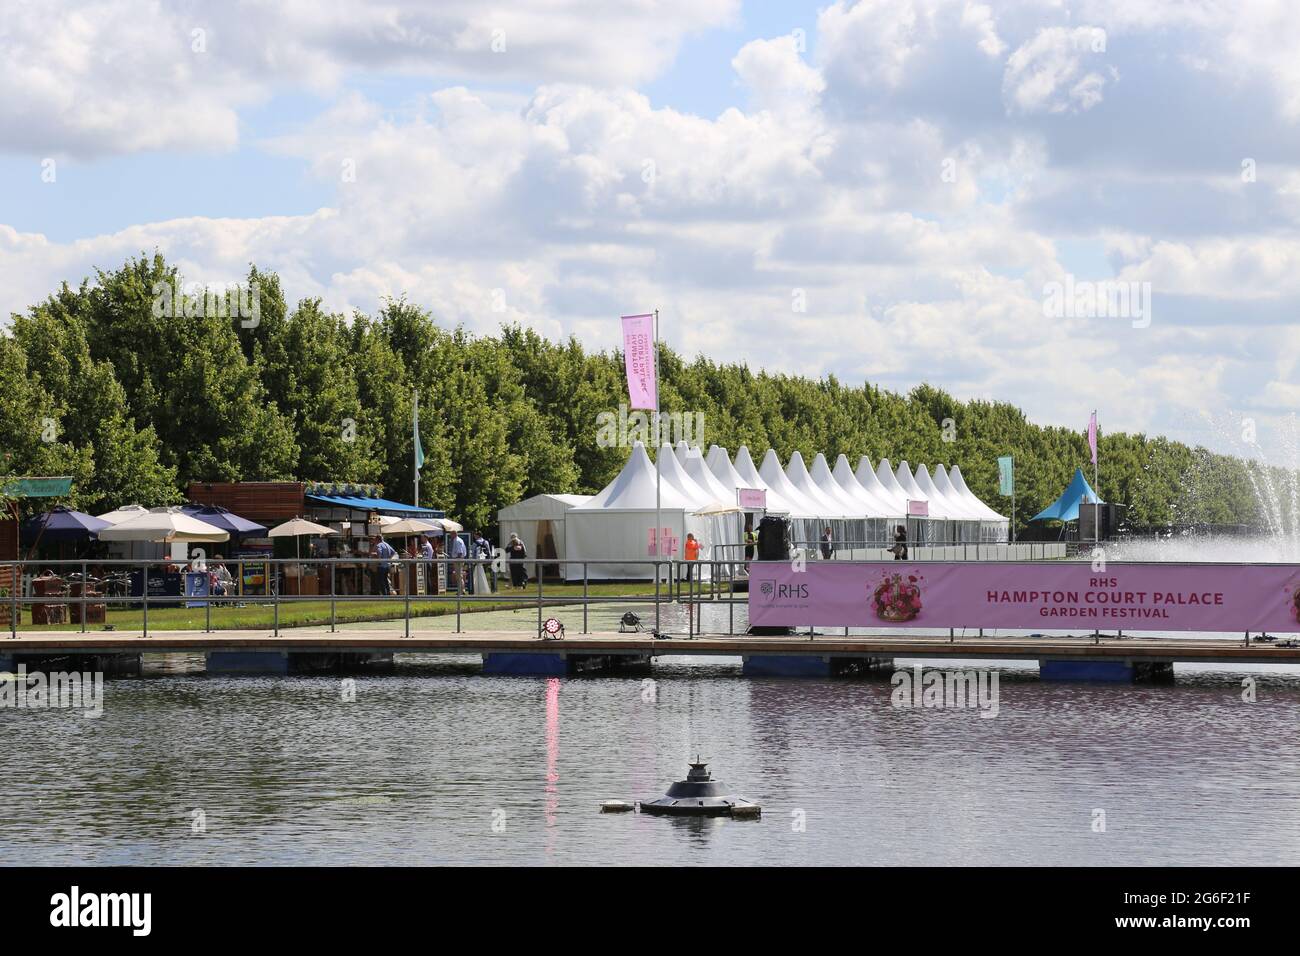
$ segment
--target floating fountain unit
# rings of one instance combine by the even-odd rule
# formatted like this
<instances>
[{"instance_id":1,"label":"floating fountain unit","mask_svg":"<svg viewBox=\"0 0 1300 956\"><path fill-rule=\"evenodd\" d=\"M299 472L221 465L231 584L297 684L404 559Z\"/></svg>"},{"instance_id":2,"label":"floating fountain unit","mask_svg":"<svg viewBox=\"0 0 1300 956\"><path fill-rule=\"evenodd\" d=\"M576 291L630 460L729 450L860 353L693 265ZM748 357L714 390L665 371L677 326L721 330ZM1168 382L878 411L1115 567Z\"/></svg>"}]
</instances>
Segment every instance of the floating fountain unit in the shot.
<instances>
[{"instance_id":1,"label":"floating fountain unit","mask_svg":"<svg viewBox=\"0 0 1300 956\"><path fill-rule=\"evenodd\" d=\"M686 779L672 784L664 796L653 801L642 801L639 805L640 812L652 815L687 816L730 816L740 818L755 818L761 815L761 807L742 796L727 794L723 785L713 779L707 770L707 764L697 756L697 761L692 763Z\"/></svg>"}]
</instances>

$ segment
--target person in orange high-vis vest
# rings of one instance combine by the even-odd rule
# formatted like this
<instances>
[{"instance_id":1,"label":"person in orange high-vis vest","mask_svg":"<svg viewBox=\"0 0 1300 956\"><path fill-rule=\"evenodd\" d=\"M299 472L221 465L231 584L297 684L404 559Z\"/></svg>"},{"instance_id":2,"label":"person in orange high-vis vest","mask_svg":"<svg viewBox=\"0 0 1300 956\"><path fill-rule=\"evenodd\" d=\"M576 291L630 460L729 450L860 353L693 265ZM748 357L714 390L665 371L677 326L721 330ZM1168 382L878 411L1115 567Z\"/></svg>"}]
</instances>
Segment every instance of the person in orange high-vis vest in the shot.
<instances>
[{"instance_id":1,"label":"person in orange high-vis vest","mask_svg":"<svg viewBox=\"0 0 1300 956\"><path fill-rule=\"evenodd\" d=\"M700 548L699 542L694 535L688 533L684 546L684 557L686 562L693 562L698 561ZM689 563L681 567L682 572L681 579L688 581L691 579L691 571Z\"/></svg>"}]
</instances>

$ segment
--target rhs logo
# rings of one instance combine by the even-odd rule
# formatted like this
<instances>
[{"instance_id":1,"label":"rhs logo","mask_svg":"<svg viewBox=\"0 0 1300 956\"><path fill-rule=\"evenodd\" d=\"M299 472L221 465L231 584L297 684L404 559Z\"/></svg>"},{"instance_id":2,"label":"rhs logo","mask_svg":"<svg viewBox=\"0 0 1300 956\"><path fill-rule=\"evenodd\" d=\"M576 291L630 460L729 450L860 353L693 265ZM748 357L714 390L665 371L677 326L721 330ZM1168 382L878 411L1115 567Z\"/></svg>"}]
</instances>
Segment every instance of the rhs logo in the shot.
<instances>
[{"instance_id":1,"label":"rhs logo","mask_svg":"<svg viewBox=\"0 0 1300 956\"><path fill-rule=\"evenodd\" d=\"M809 589L807 584L776 584L770 581L765 581L760 586L760 592L770 601L774 598L782 598L805 599L809 598Z\"/></svg>"}]
</instances>

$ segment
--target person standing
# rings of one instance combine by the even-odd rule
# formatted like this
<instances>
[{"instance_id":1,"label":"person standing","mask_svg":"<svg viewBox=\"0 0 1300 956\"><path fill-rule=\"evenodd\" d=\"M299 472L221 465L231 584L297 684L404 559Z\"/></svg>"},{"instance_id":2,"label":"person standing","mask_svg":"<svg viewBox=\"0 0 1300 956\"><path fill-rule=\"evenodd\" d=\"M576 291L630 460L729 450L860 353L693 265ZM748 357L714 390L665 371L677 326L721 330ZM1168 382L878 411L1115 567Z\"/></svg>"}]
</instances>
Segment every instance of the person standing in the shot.
<instances>
[{"instance_id":1,"label":"person standing","mask_svg":"<svg viewBox=\"0 0 1300 956\"><path fill-rule=\"evenodd\" d=\"M897 525L894 537L894 545L892 549L895 560L908 560L907 534L906 529L904 525Z\"/></svg>"},{"instance_id":2,"label":"person standing","mask_svg":"<svg viewBox=\"0 0 1300 956\"><path fill-rule=\"evenodd\" d=\"M421 540L420 555L424 563L425 575L425 594L433 594L432 576L434 572L433 562L434 558L434 549L428 534L424 534Z\"/></svg>"},{"instance_id":3,"label":"person standing","mask_svg":"<svg viewBox=\"0 0 1300 956\"><path fill-rule=\"evenodd\" d=\"M821 538L820 549L823 560L830 560L834 554L832 529L829 526L824 528Z\"/></svg>"},{"instance_id":4,"label":"person standing","mask_svg":"<svg viewBox=\"0 0 1300 956\"><path fill-rule=\"evenodd\" d=\"M693 563L699 561L700 545L699 541L692 533L688 533L684 545L684 552L685 562L682 566L682 579L689 582L691 579Z\"/></svg>"},{"instance_id":5,"label":"person standing","mask_svg":"<svg viewBox=\"0 0 1300 956\"><path fill-rule=\"evenodd\" d=\"M464 576L465 568L463 561L467 556L467 549L464 539L457 534L452 536L449 545L448 557L453 563L450 568L450 572L453 579L455 587L459 593L464 589L465 580Z\"/></svg>"},{"instance_id":6,"label":"person standing","mask_svg":"<svg viewBox=\"0 0 1300 956\"><path fill-rule=\"evenodd\" d=\"M397 556L396 550L386 542L382 534L378 534L375 554L380 560L378 567L378 572L380 580L380 595L392 595L392 588L390 578L391 560Z\"/></svg>"},{"instance_id":7,"label":"person standing","mask_svg":"<svg viewBox=\"0 0 1300 956\"><path fill-rule=\"evenodd\" d=\"M505 550L508 557L512 587L523 588L527 583L527 576L525 567L523 563L527 556L527 551L522 541L517 534L512 533L508 544Z\"/></svg>"},{"instance_id":8,"label":"person standing","mask_svg":"<svg viewBox=\"0 0 1300 956\"><path fill-rule=\"evenodd\" d=\"M757 536L753 526L753 515L746 515L744 535L744 554L746 563L752 561L757 543Z\"/></svg>"}]
</instances>

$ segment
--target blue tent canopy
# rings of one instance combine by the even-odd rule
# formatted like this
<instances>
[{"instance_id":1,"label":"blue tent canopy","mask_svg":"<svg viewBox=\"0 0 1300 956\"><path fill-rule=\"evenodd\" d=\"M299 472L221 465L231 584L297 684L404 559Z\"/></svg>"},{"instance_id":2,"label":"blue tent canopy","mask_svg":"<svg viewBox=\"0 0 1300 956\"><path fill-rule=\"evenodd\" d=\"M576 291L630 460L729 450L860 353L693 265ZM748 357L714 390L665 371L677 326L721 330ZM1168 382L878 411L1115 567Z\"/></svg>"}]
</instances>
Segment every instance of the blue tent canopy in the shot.
<instances>
[{"instance_id":1,"label":"blue tent canopy","mask_svg":"<svg viewBox=\"0 0 1300 956\"><path fill-rule=\"evenodd\" d=\"M62 506L58 506L43 514L33 517L24 522L20 532L24 541L34 541L38 539L48 542L56 542L78 540L95 536L98 532L110 527L110 523L99 518Z\"/></svg>"},{"instance_id":2,"label":"blue tent canopy","mask_svg":"<svg viewBox=\"0 0 1300 956\"><path fill-rule=\"evenodd\" d=\"M1076 468L1076 472L1068 486L1058 499L1034 517L1031 521L1046 520L1070 521L1079 519L1079 503L1102 503L1094 490L1087 481L1081 469Z\"/></svg>"},{"instance_id":3,"label":"blue tent canopy","mask_svg":"<svg viewBox=\"0 0 1300 956\"><path fill-rule=\"evenodd\" d=\"M305 497L312 501L332 507L364 512L375 511L381 514L401 515L407 517L417 517L434 518L445 517L445 512L437 509L424 508L376 497L365 497L317 494L309 494Z\"/></svg>"},{"instance_id":4,"label":"blue tent canopy","mask_svg":"<svg viewBox=\"0 0 1300 956\"><path fill-rule=\"evenodd\" d=\"M227 531L233 535L245 535L260 534L267 531L266 527L235 514L224 507L191 504L182 506L182 511L210 524Z\"/></svg>"}]
</instances>

